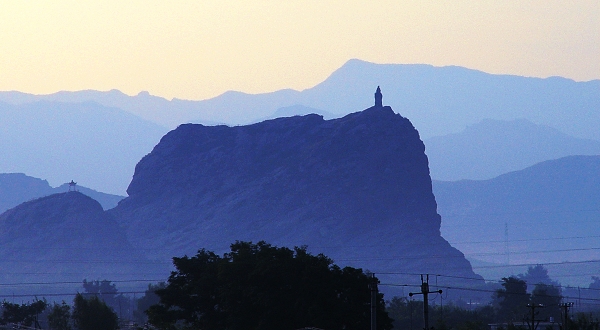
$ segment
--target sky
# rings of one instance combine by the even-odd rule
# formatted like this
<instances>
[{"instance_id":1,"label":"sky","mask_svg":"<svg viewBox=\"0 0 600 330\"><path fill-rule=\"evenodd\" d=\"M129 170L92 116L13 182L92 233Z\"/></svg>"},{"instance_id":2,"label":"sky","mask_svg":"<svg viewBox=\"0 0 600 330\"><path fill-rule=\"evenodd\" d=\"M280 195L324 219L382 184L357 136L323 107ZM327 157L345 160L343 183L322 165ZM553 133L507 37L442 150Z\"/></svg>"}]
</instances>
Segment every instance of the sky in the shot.
<instances>
[{"instance_id":1,"label":"sky","mask_svg":"<svg viewBox=\"0 0 600 330\"><path fill-rule=\"evenodd\" d=\"M138 1L86 0L20 1L0 1L0 90L43 94L90 89L105 91L117 88L130 96L144 90L161 97L199 100L214 97L228 90L261 93L287 88L302 90L317 85L348 60L355 58L376 63L423 63L437 66L456 65L492 73L539 77L560 76L580 81L600 79L600 1L485 1L310 1L226 1Z\"/></svg>"}]
</instances>

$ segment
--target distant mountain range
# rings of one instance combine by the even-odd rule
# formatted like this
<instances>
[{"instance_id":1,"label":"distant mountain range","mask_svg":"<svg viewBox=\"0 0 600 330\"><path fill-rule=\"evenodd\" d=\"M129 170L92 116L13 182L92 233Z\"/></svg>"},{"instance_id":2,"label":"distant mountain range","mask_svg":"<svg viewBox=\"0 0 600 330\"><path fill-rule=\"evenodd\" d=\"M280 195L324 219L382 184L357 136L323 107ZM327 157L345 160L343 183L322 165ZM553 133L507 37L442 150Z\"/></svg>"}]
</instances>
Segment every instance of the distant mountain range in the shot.
<instances>
[{"instance_id":1,"label":"distant mountain range","mask_svg":"<svg viewBox=\"0 0 600 330\"><path fill-rule=\"evenodd\" d=\"M384 102L412 121L425 139L457 132L484 119L508 120L523 118L536 124L552 127L575 137L600 140L600 95L600 80L581 82L555 77L545 79L503 75L495 75L455 66L443 67L412 64L375 64L358 60L350 60L320 84L302 91L282 90L269 93L252 95L239 92L227 92L209 100L193 101L175 99L171 101L142 92L135 96L128 96L118 91L100 92L96 91L62 92L49 95L32 95L16 92L0 92L0 101L15 104L31 103L36 100L73 103L93 101L108 107L116 107L171 129L182 123L223 123L231 125L247 124L269 117L281 108L300 105L318 110L326 110L338 117L371 105L363 98L380 85L385 96Z\"/></svg>"},{"instance_id":2,"label":"distant mountain range","mask_svg":"<svg viewBox=\"0 0 600 330\"><path fill-rule=\"evenodd\" d=\"M25 202L35 199L53 194L67 192L69 191L69 185L66 183L58 187L52 188L46 180L31 177L21 173L0 174L0 214L7 210ZM104 210L110 209L116 206L120 200L124 199L124 196L113 195L100 192L78 185L74 188L83 194L88 196L99 202Z\"/></svg>"},{"instance_id":3,"label":"distant mountain range","mask_svg":"<svg viewBox=\"0 0 600 330\"><path fill-rule=\"evenodd\" d=\"M575 138L548 126L536 125L525 119L517 119L509 121L486 119L476 124L470 125L462 132L425 139L426 151L429 159L431 175L434 179L448 181L466 179L480 180L493 178L502 174L523 169L543 161L550 160L572 155L600 155L600 141Z\"/></svg>"},{"instance_id":4,"label":"distant mountain range","mask_svg":"<svg viewBox=\"0 0 600 330\"><path fill-rule=\"evenodd\" d=\"M479 181L467 180L451 182L433 181L433 188L442 222L441 230L444 237L470 258L499 264L548 263L576 262L594 260L600 260L600 228L597 223L600 218L600 156L569 156L557 160L545 161L522 170L504 174L492 179ZM600 262L596 261L592 264L597 270ZM566 283L573 282L574 278L567 278ZM589 273L585 278L589 284Z\"/></svg>"},{"instance_id":5,"label":"distant mountain range","mask_svg":"<svg viewBox=\"0 0 600 330\"><path fill-rule=\"evenodd\" d=\"M378 84L384 92L384 102L414 123L427 147L433 178L446 180L491 178L507 171L522 169L537 162L575 154L597 154L600 129L600 80L581 82L556 77L544 79L490 74L459 67L435 67L428 65L376 64L351 59L320 84L303 91L286 90L254 95L237 92L227 92L214 98L200 101L168 100L142 92L135 96L128 96L116 90L105 92L96 91L60 92L48 95L32 95L14 91L0 93L0 150L3 156L0 160L0 173L18 172L48 180L53 186L72 179L94 189L115 194L124 194L138 159L151 151L165 133L183 123L222 124L235 125L252 123L271 118L318 113L327 119L340 117L370 104L363 95L370 95Z\"/></svg>"},{"instance_id":6,"label":"distant mountain range","mask_svg":"<svg viewBox=\"0 0 600 330\"><path fill-rule=\"evenodd\" d=\"M132 177L136 163L146 154L150 152L153 147L168 130L156 124L144 120L123 110L104 106L90 101L75 104L50 101L37 101L20 105L13 105L0 102L0 173L24 173L31 176L44 179L54 186L73 180L84 186L108 193L123 195Z\"/></svg>"}]
</instances>

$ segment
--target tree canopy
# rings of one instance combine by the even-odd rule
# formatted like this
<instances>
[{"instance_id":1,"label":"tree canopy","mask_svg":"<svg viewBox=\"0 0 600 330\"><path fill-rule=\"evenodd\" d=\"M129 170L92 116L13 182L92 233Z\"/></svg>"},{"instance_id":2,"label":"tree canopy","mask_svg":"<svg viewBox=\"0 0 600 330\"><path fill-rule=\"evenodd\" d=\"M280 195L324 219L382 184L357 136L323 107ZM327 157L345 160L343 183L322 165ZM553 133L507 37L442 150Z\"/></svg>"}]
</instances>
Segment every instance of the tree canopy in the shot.
<instances>
[{"instance_id":1,"label":"tree canopy","mask_svg":"<svg viewBox=\"0 0 600 330\"><path fill-rule=\"evenodd\" d=\"M47 317L48 321L48 325L51 330L71 330L71 314L70 309L72 308L63 301L61 305L54 302L50 312Z\"/></svg>"},{"instance_id":2,"label":"tree canopy","mask_svg":"<svg viewBox=\"0 0 600 330\"><path fill-rule=\"evenodd\" d=\"M527 283L523 280L512 276L507 278L506 277L502 278L502 282L501 284L503 288L496 291L494 298L496 304L498 308L498 315L499 319L510 322L519 321L523 319L523 315L527 314L527 305L530 301L530 294L527 293Z\"/></svg>"},{"instance_id":3,"label":"tree canopy","mask_svg":"<svg viewBox=\"0 0 600 330\"><path fill-rule=\"evenodd\" d=\"M3 308L2 316L0 319L0 324L15 323L21 323L26 326L30 326L35 323L37 324L38 315L44 311L48 305L45 299L41 300L36 299L33 303L27 304L20 304L12 303L5 301L2 304L2 310Z\"/></svg>"},{"instance_id":4,"label":"tree canopy","mask_svg":"<svg viewBox=\"0 0 600 330\"><path fill-rule=\"evenodd\" d=\"M167 329L179 327L201 329L296 329L307 327L330 329L367 329L370 324L370 295L369 284L372 279L361 270L349 267L341 268L324 255L310 255L304 247L291 249L283 247L279 248L266 243L237 242L231 245L231 251L221 256L201 248L195 257L172 258L176 269L170 276L166 287L155 292L160 298L160 303L148 309L149 321L160 328ZM377 319L378 329L391 329L391 320L386 313L382 294L378 294Z\"/></svg>"},{"instance_id":5,"label":"tree canopy","mask_svg":"<svg viewBox=\"0 0 600 330\"><path fill-rule=\"evenodd\" d=\"M96 296L86 298L81 294L79 293L75 296L72 317L73 321L76 328L82 330L105 330L118 329L118 317L110 307Z\"/></svg>"}]
</instances>

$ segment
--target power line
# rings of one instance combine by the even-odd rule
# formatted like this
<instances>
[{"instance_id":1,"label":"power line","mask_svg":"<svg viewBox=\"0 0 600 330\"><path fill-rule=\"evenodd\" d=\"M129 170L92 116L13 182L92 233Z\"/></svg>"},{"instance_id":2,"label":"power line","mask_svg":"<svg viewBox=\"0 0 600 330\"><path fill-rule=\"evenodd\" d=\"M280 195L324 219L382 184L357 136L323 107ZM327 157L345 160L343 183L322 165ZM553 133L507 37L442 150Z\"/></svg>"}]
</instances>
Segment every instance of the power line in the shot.
<instances>
[{"instance_id":1,"label":"power line","mask_svg":"<svg viewBox=\"0 0 600 330\"><path fill-rule=\"evenodd\" d=\"M54 282L31 282L9 283L0 283L0 286L20 286L41 285L46 285L69 284L82 284L84 281L56 281ZM142 282L156 282L165 281L164 279L160 280L152 279L135 279L131 280L107 280L111 283L121 283Z\"/></svg>"},{"instance_id":2,"label":"power line","mask_svg":"<svg viewBox=\"0 0 600 330\"><path fill-rule=\"evenodd\" d=\"M438 212L442 218L447 217L453 218L456 217L466 217L464 218L483 217L505 216L509 215L511 216L518 215L524 215L539 214L543 215L548 214L554 214L577 213L600 212L600 209L573 209L569 210L559 210L545 211L511 212L477 213L479 214L460 213L440 214L445 212Z\"/></svg>"},{"instance_id":3,"label":"power line","mask_svg":"<svg viewBox=\"0 0 600 330\"><path fill-rule=\"evenodd\" d=\"M521 239L508 240L509 243L520 242L543 241L569 240L578 239L596 238L600 238L600 235L595 235L591 236L579 236L565 237L543 238ZM454 241L448 243L455 244L480 244L501 243L505 243L507 240L492 240L490 241L465 241L467 242Z\"/></svg>"},{"instance_id":4,"label":"power line","mask_svg":"<svg viewBox=\"0 0 600 330\"><path fill-rule=\"evenodd\" d=\"M523 264L503 265L499 265L477 266L471 268L475 269L496 268L518 267L529 266L535 266L539 264L546 265L556 265L577 264L596 263L600 263L600 260L586 260L584 261L566 261L560 262L528 263Z\"/></svg>"}]
</instances>

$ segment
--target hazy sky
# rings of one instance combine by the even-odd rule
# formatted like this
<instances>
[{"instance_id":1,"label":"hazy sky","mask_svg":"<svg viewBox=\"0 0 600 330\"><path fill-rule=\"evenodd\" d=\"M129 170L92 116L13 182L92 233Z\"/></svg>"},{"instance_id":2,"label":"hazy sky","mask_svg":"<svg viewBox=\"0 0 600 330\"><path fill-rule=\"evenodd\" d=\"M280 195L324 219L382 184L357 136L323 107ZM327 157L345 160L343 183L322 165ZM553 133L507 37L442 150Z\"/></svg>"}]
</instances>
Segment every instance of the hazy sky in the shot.
<instances>
[{"instance_id":1,"label":"hazy sky","mask_svg":"<svg viewBox=\"0 0 600 330\"><path fill-rule=\"evenodd\" d=\"M118 89L132 96L143 90L166 98L205 99L229 90L237 90L252 93L267 92L285 88L306 89L320 82L349 59L356 58L377 63L426 63L438 66L457 65L489 72L542 77L558 75L581 81L600 78L600 1L376 1L206 1L81 1L16 1L0 1L0 90L14 90L42 94L65 90L95 89L100 90Z\"/></svg>"}]
</instances>

